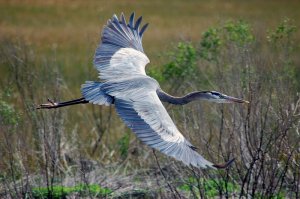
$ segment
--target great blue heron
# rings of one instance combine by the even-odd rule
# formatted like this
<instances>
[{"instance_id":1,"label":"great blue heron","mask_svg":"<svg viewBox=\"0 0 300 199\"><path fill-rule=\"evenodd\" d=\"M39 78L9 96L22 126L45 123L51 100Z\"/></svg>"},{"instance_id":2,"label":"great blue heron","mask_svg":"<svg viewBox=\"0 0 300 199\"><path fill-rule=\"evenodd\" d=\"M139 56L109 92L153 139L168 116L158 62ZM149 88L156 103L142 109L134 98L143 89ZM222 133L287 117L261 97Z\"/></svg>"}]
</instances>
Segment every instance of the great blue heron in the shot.
<instances>
[{"instance_id":1,"label":"great blue heron","mask_svg":"<svg viewBox=\"0 0 300 199\"><path fill-rule=\"evenodd\" d=\"M231 160L224 164L214 164L205 159L197 152L195 147L179 132L163 105L161 101L181 105L186 104L195 100L205 100L220 103L248 103L247 101L233 97L214 91L196 91L188 94L182 97L174 97L162 91L157 81L145 74L145 66L149 63L149 59L144 53L142 45L142 36L148 25L146 23L140 30L139 28L143 17L139 17L134 24L134 12L127 23L123 14L119 18L115 15L109 20L103 30L100 44L96 50L94 61L95 68L99 71L101 82L87 81L81 86L82 98L64 102L54 102L48 99L48 103L39 105L38 109L49 109L62 107L76 104L91 103L99 105L114 105L118 114L129 128L135 133L140 140L149 146L188 165L192 165L199 168L225 168L234 160Z\"/></svg>"}]
</instances>

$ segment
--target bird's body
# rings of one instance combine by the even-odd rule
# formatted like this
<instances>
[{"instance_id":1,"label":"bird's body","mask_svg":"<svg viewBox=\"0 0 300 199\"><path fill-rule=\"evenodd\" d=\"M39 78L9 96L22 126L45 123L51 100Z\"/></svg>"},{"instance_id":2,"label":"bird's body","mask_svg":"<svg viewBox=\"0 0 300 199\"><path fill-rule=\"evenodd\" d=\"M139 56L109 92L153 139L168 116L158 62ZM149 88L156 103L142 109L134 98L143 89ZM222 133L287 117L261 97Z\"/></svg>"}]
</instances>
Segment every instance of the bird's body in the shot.
<instances>
[{"instance_id":1,"label":"bird's body","mask_svg":"<svg viewBox=\"0 0 300 199\"><path fill-rule=\"evenodd\" d=\"M88 81L83 84L81 89L83 98L78 99L67 102L57 103L51 102L47 104L43 104L38 108L56 108L75 104L86 103L91 103L99 105L114 105L118 114L129 128L136 134L139 139L149 146L188 165L192 165L201 168L222 168L229 165L217 165L210 162L205 159L197 152L195 147L187 140L184 137L177 128L163 105L161 101L182 105L198 99L208 100L220 103L226 103L237 102L242 103L247 101L232 97L213 91L197 91L182 97L175 97L163 92L156 80L146 75L145 66L150 62L148 58L144 53L142 45L142 36L148 24L144 25L140 31L141 16L134 24L134 13L127 24L123 13L120 19L115 15L109 20L102 33L101 42L96 51L94 59L95 68L99 71L101 82Z\"/></svg>"}]
</instances>

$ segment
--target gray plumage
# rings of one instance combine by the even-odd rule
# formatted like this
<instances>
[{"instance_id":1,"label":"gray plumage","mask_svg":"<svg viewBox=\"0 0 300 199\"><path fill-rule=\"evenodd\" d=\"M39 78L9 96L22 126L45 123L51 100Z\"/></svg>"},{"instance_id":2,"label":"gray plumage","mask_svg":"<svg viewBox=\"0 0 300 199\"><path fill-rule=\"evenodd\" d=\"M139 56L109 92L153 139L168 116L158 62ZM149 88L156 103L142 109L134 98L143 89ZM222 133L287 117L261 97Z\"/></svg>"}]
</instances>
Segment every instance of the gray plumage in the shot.
<instances>
[{"instance_id":1,"label":"gray plumage","mask_svg":"<svg viewBox=\"0 0 300 199\"><path fill-rule=\"evenodd\" d=\"M104 105L108 106L112 104L113 102L113 97L110 96L101 90L101 87L103 83L99 82L90 81L86 81L81 87L82 96L88 101L91 103L99 105Z\"/></svg>"},{"instance_id":2,"label":"gray plumage","mask_svg":"<svg viewBox=\"0 0 300 199\"><path fill-rule=\"evenodd\" d=\"M142 36L148 25L143 26L141 30L138 30L142 20L141 16L135 23L133 13L130 17L128 25L122 13L119 21L115 14L103 29L101 42L95 53L94 64L99 73L100 79L105 81L100 86L98 97L102 100L97 100L97 94L92 91L97 91L98 84L88 83L89 87L85 86L81 87L84 98L92 103L100 104L107 101L103 100L103 93L114 98L114 102L116 110L125 123L137 136L142 141L149 146L158 150L167 155L171 156L187 165L191 165L202 168L212 167L212 163L206 160L199 154L195 150L191 143L184 138L175 125L158 97L157 92L159 85L156 80L146 75L145 70L145 65L150 62L143 50L142 43Z\"/></svg>"},{"instance_id":3,"label":"gray plumage","mask_svg":"<svg viewBox=\"0 0 300 199\"><path fill-rule=\"evenodd\" d=\"M203 168L212 167L213 164L206 160L195 151L195 147L188 141L183 136L176 127L157 95L156 91L159 87L157 82L152 78L145 76L123 79L115 81L110 81L103 84L102 90L109 95L115 97L115 105L116 111L130 129L136 134L139 139L149 146L158 150L165 154L183 162L185 164Z\"/></svg>"},{"instance_id":4,"label":"gray plumage","mask_svg":"<svg viewBox=\"0 0 300 199\"><path fill-rule=\"evenodd\" d=\"M168 102L173 104L182 105L192 101L201 99L219 103L249 103L249 102L214 91L198 91L190 93L182 97L175 97L162 91L157 81L145 74L145 66L150 62L148 58L144 53L142 45L142 37L149 24L145 24L140 30L142 16L135 22L134 13L130 16L128 24L123 14L119 18L115 15L108 21L102 32L101 41L95 52L94 63L95 68L99 71L99 77L102 82L87 81L81 86L82 98L69 101L56 103L51 100L46 104L42 104L37 108L42 109L49 109L62 107L76 104L91 103L99 105L114 105L118 114L129 128L135 133L140 140L149 146L188 165L192 165L199 168L225 168L233 162L234 158L223 165L213 164L205 159L197 152L195 148L190 142L184 138L171 119L161 101Z\"/></svg>"}]
</instances>

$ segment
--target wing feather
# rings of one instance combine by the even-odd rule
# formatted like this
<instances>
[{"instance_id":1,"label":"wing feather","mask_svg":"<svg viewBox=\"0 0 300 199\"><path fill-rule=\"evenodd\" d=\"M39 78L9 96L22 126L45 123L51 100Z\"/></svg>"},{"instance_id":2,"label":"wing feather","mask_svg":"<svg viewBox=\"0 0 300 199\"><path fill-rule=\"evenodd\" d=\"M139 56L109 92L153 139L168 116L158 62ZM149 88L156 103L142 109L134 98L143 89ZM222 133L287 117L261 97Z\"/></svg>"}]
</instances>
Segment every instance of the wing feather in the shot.
<instances>
[{"instance_id":1,"label":"wing feather","mask_svg":"<svg viewBox=\"0 0 300 199\"><path fill-rule=\"evenodd\" d=\"M155 149L182 162L187 165L191 165L202 168L213 168L212 163L204 159L200 154L196 152L194 147L186 140L176 127L166 110L160 101L156 93L157 83L151 77L142 77L134 79L124 79L113 82L111 81L104 83L102 87L107 94L115 97L115 106L118 113L128 127L132 129L132 130L142 142Z\"/></svg>"},{"instance_id":2,"label":"wing feather","mask_svg":"<svg viewBox=\"0 0 300 199\"><path fill-rule=\"evenodd\" d=\"M141 31L139 31L139 27L143 18L139 16L138 21L134 22L134 12L130 17L129 22L130 23L126 24L126 20L123 13L122 13L119 20L115 14L111 19L108 20L107 25L103 29L101 38L101 42L96 50L94 61L95 68L99 71L99 75L100 79L108 81L114 79L118 78L127 77L140 74L145 75L145 66L149 61L148 57L144 53L142 45L142 36L147 26L142 27Z\"/></svg>"},{"instance_id":3,"label":"wing feather","mask_svg":"<svg viewBox=\"0 0 300 199\"><path fill-rule=\"evenodd\" d=\"M119 18L115 15L109 20L103 30L101 38L101 42L96 50L94 60L94 64L100 75L98 76L105 82L97 83L93 83L87 82L82 89L84 95L90 102L98 104L105 103L110 104L114 98L115 107L118 113L125 123L137 136L142 141L149 146L162 152L163 153L183 162L184 164L204 168L214 168L212 163L204 159L200 154L195 151L195 147L185 139L176 127L166 110L157 96L156 91L159 87L158 83L153 79L147 76L145 72L145 66L150 61L144 53L142 45L142 37L149 24L147 23L140 28L142 17L139 17L135 23L134 19L135 15L132 13L127 24L123 13Z\"/></svg>"},{"instance_id":4,"label":"wing feather","mask_svg":"<svg viewBox=\"0 0 300 199\"><path fill-rule=\"evenodd\" d=\"M142 20L142 16L140 16L136 22L134 27L135 31L136 29L138 33L138 29L140 24Z\"/></svg>"},{"instance_id":5,"label":"wing feather","mask_svg":"<svg viewBox=\"0 0 300 199\"><path fill-rule=\"evenodd\" d=\"M134 102L117 98L115 102L116 109L119 115L124 121L128 127L132 129L140 140L149 146L156 149L165 154L183 162L183 163L187 165L191 165L202 168L212 167L212 163L206 160L191 147L192 146L181 134L177 129L174 124L169 122L167 113L161 109L165 109L161 105L157 106L158 105L150 104L148 100L144 103L148 103L147 110L144 106L141 110L140 107L140 102ZM157 119L151 118L151 115L146 116L142 113L146 110L153 113L152 117L156 117ZM163 117L166 117L167 119L161 121L160 117L156 116L159 114ZM161 130L158 132L156 129L155 125L161 126ZM152 92L154 93L144 97L152 98L151 95L156 95L156 93ZM128 112L132 116L128 118ZM169 132L172 128L174 132Z\"/></svg>"}]
</instances>

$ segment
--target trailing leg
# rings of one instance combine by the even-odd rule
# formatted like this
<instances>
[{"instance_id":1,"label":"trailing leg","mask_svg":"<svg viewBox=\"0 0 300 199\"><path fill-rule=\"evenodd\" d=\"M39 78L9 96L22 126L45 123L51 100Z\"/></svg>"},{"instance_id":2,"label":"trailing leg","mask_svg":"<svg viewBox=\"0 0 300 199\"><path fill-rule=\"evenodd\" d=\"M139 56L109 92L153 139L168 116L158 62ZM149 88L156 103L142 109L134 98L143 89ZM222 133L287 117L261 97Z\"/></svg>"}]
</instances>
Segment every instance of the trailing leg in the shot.
<instances>
[{"instance_id":1,"label":"trailing leg","mask_svg":"<svg viewBox=\"0 0 300 199\"><path fill-rule=\"evenodd\" d=\"M48 100L49 103L42 104L37 107L37 109L47 109L58 108L66 106L74 105L79 104L84 104L89 102L84 98L80 98L78 99L62 102L55 102L49 99Z\"/></svg>"}]
</instances>

